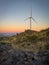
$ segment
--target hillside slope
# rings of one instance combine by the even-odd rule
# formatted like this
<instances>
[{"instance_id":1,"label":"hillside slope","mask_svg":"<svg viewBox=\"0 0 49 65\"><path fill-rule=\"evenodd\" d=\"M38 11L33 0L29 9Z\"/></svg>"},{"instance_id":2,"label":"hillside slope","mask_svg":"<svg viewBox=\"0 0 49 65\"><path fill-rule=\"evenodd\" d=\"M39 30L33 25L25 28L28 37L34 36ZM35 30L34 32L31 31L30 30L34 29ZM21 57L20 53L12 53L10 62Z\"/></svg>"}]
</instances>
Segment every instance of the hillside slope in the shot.
<instances>
[{"instance_id":1,"label":"hillside slope","mask_svg":"<svg viewBox=\"0 0 49 65\"><path fill-rule=\"evenodd\" d=\"M24 32L18 33L16 33L18 34L13 36L7 37L0 37L0 43L7 43L12 44L13 47L17 49L25 50L30 51L36 51L45 50L49 49L49 27L48 29L42 30L38 32L37 31L29 30L25 30Z\"/></svg>"},{"instance_id":2,"label":"hillside slope","mask_svg":"<svg viewBox=\"0 0 49 65\"><path fill-rule=\"evenodd\" d=\"M43 30L39 32L30 30L26 30L25 32L20 33L15 36L13 36L13 40L11 40L15 48L16 46L17 49L21 49L29 51L28 50L34 51L43 50L49 49L49 28L44 30Z\"/></svg>"},{"instance_id":3,"label":"hillside slope","mask_svg":"<svg viewBox=\"0 0 49 65\"><path fill-rule=\"evenodd\" d=\"M30 30L27 30L16 35L8 37L7 36L3 37L0 37L0 65L49 65L49 28L44 30L43 30L39 32Z\"/></svg>"}]
</instances>

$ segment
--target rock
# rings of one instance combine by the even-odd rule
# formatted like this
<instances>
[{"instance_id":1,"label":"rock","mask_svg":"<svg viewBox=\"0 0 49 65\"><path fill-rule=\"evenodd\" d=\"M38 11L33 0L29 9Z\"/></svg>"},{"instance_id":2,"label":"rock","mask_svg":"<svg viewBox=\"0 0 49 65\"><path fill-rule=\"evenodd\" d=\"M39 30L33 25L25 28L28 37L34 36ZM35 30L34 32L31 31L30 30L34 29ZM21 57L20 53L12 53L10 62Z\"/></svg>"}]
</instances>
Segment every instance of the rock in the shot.
<instances>
[{"instance_id":1,"label":"rock","mask_svg":"<svg viewBox=\"0 0 49 65\"><path fill-rule=\"evenodd\" d=\"M49 50L37 52L38 53L34 53L30 51L25 51L17 50L13 49L11 45L4 44L0 44L0 65L49 65Z\"/></svg>"}]
</instances>

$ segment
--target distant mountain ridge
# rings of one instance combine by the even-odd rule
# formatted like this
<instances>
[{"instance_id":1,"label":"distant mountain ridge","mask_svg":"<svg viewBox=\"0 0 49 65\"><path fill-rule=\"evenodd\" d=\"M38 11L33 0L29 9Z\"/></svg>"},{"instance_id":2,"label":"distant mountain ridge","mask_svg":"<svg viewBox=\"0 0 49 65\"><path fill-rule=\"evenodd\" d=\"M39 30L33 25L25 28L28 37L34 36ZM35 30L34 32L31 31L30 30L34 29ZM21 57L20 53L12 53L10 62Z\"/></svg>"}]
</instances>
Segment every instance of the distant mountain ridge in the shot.
<instances>
[{"instance_id":1,"label":"distant mountain ridge","mask_svg":"<svg viewBox=\"0 0 49 65\"><path fill-rule=\"evenodd\" d=\"M17 35L15 34L17 33L12 33L8 32L10 33L0 33L0 37L9 36Z\"/></svg>"}]
</instances>

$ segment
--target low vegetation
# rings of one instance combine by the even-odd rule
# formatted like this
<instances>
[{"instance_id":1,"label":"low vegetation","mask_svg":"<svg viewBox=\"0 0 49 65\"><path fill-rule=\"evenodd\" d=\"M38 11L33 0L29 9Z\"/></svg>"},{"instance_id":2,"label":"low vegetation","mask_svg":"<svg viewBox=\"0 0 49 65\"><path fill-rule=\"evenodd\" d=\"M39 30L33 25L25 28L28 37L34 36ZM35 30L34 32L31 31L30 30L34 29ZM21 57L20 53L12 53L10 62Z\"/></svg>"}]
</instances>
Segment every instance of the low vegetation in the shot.
<instances>
[{"instance_id":1,"label":"low vegetation","mask_svg":"<svg viewBox=\"0 0 49 65\"><path fill-rule=\"evenodd\" d=\"M0 65L49 65L49 27L48 29L40 31L41 32L38 32L30 30L26 30L26 31L13 36L7 37L0 37Z\"/></svg>"},{"instance_id":2,"label":"low vegetation","mask_svg":"<svg viewBox=\"0 0 49 65\"><path fill-rule=\"evenodd\" d=\"M35 51L44 50L48 50L49 48L49 28L44 30L43 30L39 32L31 30L25 30L25 32L20 33L16 35L9 37L0 37L0 43L7 43L12 44L13 47L17 49L25 50L30 51Z\"/></svg>"}]
</instances>

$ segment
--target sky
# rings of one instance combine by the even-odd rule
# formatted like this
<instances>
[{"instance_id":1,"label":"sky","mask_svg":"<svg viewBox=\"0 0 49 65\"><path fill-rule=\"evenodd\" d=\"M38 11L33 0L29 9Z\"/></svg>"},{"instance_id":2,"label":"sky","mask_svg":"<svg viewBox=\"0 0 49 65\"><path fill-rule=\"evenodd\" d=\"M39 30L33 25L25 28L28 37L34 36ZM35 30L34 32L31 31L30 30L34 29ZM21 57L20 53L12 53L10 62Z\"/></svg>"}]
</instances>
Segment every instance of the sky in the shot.
<instances>
[{"instance_id":1,"label":"sky","mask_svg":"<svg viewBox=\"0 0 49 65\"><path fill-rule=\"evenodd\" d=\"M25 30L25 29L29 29L29 24L30 20L29 19L25 21L24 20L30 16L31 8L32 6L32 16L37 22L36 24L32 19L32 30L37 30L37 31L48 28L49 26L49 0L0 0L0 32L21 32Z\"/></svg>"}]
</instances>

